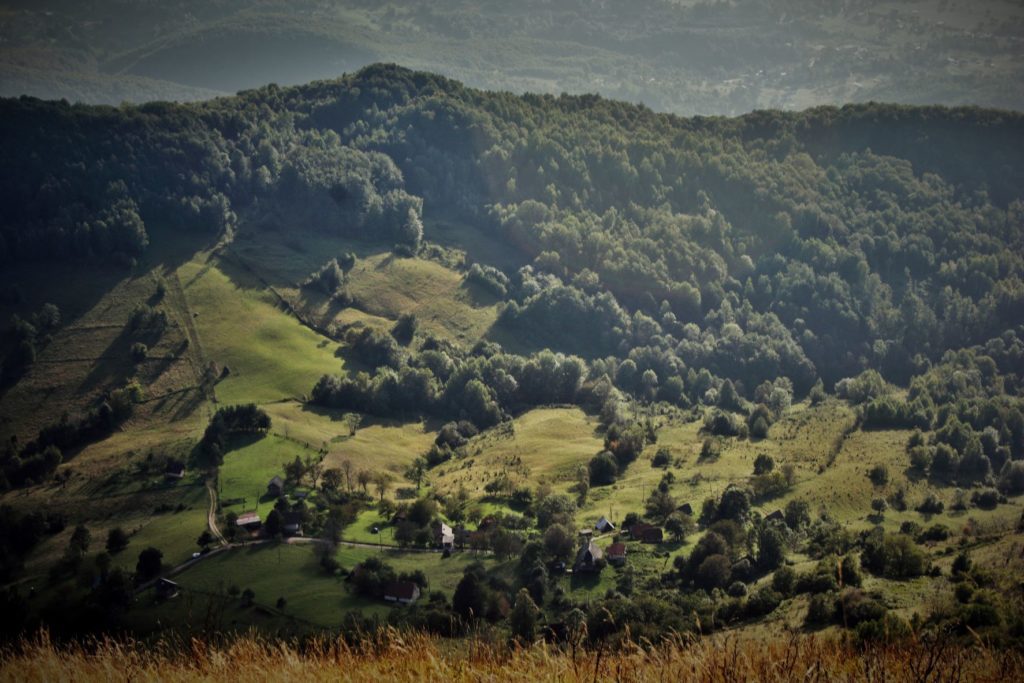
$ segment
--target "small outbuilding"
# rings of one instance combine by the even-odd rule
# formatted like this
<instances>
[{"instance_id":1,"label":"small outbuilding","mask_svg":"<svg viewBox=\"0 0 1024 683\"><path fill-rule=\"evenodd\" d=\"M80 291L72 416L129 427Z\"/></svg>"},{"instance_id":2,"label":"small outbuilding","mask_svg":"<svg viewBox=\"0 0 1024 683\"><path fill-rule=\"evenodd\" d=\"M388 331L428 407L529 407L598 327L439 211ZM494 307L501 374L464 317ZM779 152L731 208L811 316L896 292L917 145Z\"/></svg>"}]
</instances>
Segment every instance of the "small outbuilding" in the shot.
<instances>
[{"instance_id":1,"label":"small outbuilding","mask_svg":"<svg viewBox=\"0 0 1024 683\"><path fill-rule=\"evenodd\" d=\"M239 515L236 520L236 526L250 532L258 531L262 525L261 519L259 513L255 512L246 512Z\"/></svg>"},{"instance_id":2,"label":"small outbuilding","mask_svg":"<svg viewBox=\"0 0 1024 683\"><path fill-rule=\"evenodd\" d=\"M606 517L602 516L595 525L594 529L600 533L610 533L616 529L615 525L609 520Z\"/></svg>"},{"instance_id":3,"label":"small outbuilding","mask_svg":"<svg viewBox=\"0 0 1024 683\"><path fill-rule=\"evenodd\" d=\"M416 583L408 581L396 581L388 584L385 589L384 594L384 599L389 602L394 602L400 604L411 604L419 598L421 593L420 588Z\"/></svg>"},{"instance_id":4,"label":"small outbuilding","mask_svg":"<svg viewBox=\"0 0 1024 683\"><path fill-rule=\"evenodd\" d=\"M267 493L270 497L279 498L284 492L284 482L280 476L275 475L269 482L267 486Z\"/></svg>"},{"instance_id":5,"label":"small outbuilding","mask_svg":"<svg viewBox=\"0 0 1024 683\"><path fill-rule=\"evenodd\" d=\"M169 481L174 481L183 479L186 472L186 468L183 462L176 460L169 460L164 472L164 478Z\"/></svg>"}]
</instances>

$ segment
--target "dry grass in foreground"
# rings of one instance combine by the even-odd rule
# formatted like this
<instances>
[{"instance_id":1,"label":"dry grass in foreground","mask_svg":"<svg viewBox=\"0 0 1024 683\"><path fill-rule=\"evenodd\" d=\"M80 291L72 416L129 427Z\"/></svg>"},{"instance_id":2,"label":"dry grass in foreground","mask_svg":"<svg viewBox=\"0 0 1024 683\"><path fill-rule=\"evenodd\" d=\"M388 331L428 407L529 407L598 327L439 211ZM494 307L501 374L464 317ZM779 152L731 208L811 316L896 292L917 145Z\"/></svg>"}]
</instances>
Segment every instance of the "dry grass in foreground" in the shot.
<instances>
[{"instance_id":1,"label":"dry grass in foreground","mask_svg":"<svg viewBox=\"0 0 1024 683\"><path fill-rule=\"evenodd\" d=\"M731 639L679 640L648 648L625 646L615 649L569 651L540 645L522 650L476 644L466 640L457 645L425 636L391 632L360 648L324 641L301 647L249 637L216 646L197 639L183 645L167 642L148 648L134 642L106 640L87 646L60 647L42 635L0 655L0 681L246 681L376 681L441 680L452 683L463 681L862 681L1024 681L1024 658L1017 652L931 640L862 647L814 636L797 636L770 643Z\"/></svg>"}]
</instances>

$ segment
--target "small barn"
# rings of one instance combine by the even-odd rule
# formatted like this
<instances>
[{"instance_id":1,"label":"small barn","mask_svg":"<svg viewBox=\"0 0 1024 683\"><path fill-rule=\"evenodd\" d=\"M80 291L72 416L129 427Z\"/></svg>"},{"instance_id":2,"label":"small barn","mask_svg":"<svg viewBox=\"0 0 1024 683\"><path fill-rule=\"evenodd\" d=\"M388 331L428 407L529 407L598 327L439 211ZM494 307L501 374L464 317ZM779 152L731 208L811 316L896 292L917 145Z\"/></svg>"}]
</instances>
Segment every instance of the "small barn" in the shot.
<instances>
[{"instance_id":1,"label":"small barn","mask_svg":"<svg viewBox=\"0 0 1024 683\"><path fill-rule=\"evenodd\" d=\"M595 525L595 530L600 533L608 533L613 532L616 528L614 524L609 520L606 517L602 516Z\"/></svg>"},{"instance_id":2,"label":"small barn","mask_svg":"<svg viewBox=\"0 0 1024 683\"><path fill-rule=\"evenodd\" d=\"M388 584L385 589L384 594L384 599L389 602L408 605L416 601L420 596L421 592L419 587L416 583L408 581L396 581Z\"/></svg>"},{"instance_id":3,"label":"small barn","mask_svg":"<svg viewBox=\"0 0 1024 683\"><path fill-rule=\"evenodd\" d=\"M236 522L236 526L246 531L251 532L257 531L261 528L262 524L260 516L258 512L248 512L238 515Z\"/></svg>"},{"instance_id":4,"label":"small barn","mask_svg":"<svg viewBox=\"0 0 1024 683\"><path fill-rule=\"evenodd\" d=\"M169 481L174 481L183 479L186 472L186 468L183 462L176 460L169 460L164 472L164 478Z\"/></svg>"},{"instance_id":5,"label":"small barn","mask_svg":"<svg viewBox=\"0 0 1024 683\"><path fill-rule=\"evenodd\" d=\"M267 493L270 497L277 498L281 496L284 492L284 482L280 476L275 475L269 482L267 486Z\"/></svg>"},{"instance_id":6,"label":"small barn","mask_svg":"<svg viewBox=\"0 0 1024 683\"><path fill-rule=\"evenodd\" d=\"M608 547L605 552L609 563L616 566L620 566L624 564L626 559L626 544L617 541Z\"/></svg>"}]
</instances>

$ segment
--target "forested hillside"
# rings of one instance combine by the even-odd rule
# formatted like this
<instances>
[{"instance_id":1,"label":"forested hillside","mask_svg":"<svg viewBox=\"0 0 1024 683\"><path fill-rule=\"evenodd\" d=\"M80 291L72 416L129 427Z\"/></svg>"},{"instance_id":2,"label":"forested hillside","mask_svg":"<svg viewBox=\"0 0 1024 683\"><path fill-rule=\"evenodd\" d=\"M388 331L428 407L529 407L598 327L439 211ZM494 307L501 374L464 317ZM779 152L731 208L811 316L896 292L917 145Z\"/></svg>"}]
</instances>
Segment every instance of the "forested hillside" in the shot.
<instances>
[{"instance_id":1,"label":"forested hillside","mask_svg":"<svg viewBox=\"0 0 1024 683\"><path fill-rule=\"evenodd\" d=\"M696 367L745 384L748 392L765 380L788 376L801 396L820 378L829 384L872 367L903 386L947 350L982 344L1024 321L1021 277L1024 216L1021 200L1024 118L1016 114L973 110L869 105L791 114L760 112L736 119L681 119L594 97L520 97L469 90L451 81L389 67L374 67L339 81L289 89L271 87L204 104L91 109L27 100L3 102L3 206L0 259L9 262L38 258L133 258L147 246L146 224L171 224L183 232L232 230L240 213L314 229L419 245L421 213L456 218L503 241L535 263L518 272L494 273L485 262L471 273L509 300L502 321L539 333L539 343L592 358L633 355L638 377L651 368L663 379Z\"/></svg>"},{"instance_id":2,"label":"forested hillside","mask_svg":"<svg viewBox=\"0 0 1024 683\"><path fill-rule=\"evenodd\" d=\"M0 411L3 554L7 635L42 623L66 633L190 622L195 600L207 599L205 630L269 623L289 632L399 624L450 636L489 626L532 641L543 621L560 638L585 622L589 644L778 619L790 624L795 604L808 628L844 624L868 641L933 625L1013 643L1020 635L1018 520L1024 469L1024 115L996 110L870 104L787 113L764 110L736 118L683 118L604 98L493 93L392 65L375 65L339 79L286 88L272 85L201 103L95 107L27 98L0 100L0 305L4 314ZM161 574L164 549L190 600L133 607ZM396 582L425 595L417 608L380 614ZM605 551L623 545L613 580L601 577ZM108 533L107 551L89 559L90 528ZM577 528L600 532L577 553ZM124 548L139 552L134 574Z\"/></svg>"}]
</instances>

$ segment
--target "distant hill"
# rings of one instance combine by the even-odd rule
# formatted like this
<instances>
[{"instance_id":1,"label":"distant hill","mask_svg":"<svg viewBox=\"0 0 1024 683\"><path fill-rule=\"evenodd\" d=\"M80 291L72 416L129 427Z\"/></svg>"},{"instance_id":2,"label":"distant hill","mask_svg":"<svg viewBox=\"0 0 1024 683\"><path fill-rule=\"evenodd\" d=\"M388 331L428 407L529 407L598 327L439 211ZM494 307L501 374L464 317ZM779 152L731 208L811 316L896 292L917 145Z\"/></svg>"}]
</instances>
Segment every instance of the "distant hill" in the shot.
<instances>
[{"instance_id":1,"label":"distant hill","mask_svg":"<svg viewBox=\"0 0 1024 683\"><path fill-rule=\"evenodd\" d=\"M872 101L1023 108L1024 92L1008 84L1021 83L1024 10L1011 0L932 0L888 3L799 0L648 0L624 3L577 0L502 2L475 0L425 3L403 0L380 3L351 0L341 3L222 0L215 2L140 3L124 1L83 4L48 0L40 2L8 2L0 16L0 95L30 95L95 103L141 102L153 99L203 100L212 92L227 93L269 82L290 85L333 76L382 60L449 75L475 87L519 92L596 93L682 114L737 114L759 108L803 109L814 105Z\"/></svg>"}]
</instances>

